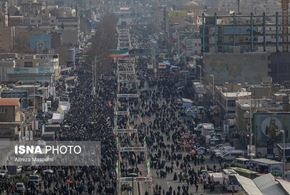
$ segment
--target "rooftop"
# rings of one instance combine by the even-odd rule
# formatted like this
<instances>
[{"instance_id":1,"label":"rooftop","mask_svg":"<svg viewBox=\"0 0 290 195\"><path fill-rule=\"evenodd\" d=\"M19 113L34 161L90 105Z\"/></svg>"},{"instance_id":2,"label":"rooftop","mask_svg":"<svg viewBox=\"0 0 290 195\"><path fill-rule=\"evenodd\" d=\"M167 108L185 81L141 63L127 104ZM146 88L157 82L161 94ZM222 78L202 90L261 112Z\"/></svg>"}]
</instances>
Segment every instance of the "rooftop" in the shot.
<instances>
[{"instance_id":1,"label":"rooftop","mask_svg":"<svg viewBox=\"0 0 290 195\"><path fill-rule=\"evenodd\" d=\"M37 84L26 84L18 85L14 86L15 89L19 89L34 88L38 88L42 85L35 83Z\"/></svg>"},{"instance_id":2,"label":"rooftop","mask_svg":"<svg viewBox=\"0 0 290 195\"><path fill-rule=\"evenodd\" d=\"M18 106L20 104L19 99L20 98L0 98L0 106Z\"/></svg>"},{"instance_id":3,"label":"rooftop","mask_svg":"<svg viewBox=\"0 0 290 195\"><path fill-rule=\"evenodd\" d=\"M275 179L271 173L267 174L265 174L256 178L253 180L257 187L261 190L264 195L270 195L277 194L282 195L286 194L282 186L280 186L278 182Z\"/></svg>"},{"instance_id":4,"label":"rooftop","mask_svg":"<svg viewBox=\"0 0 290 195\"><path fill-rule=\"evenodd\" d=\"M245 88L242 87L240 83L236 84L232 83L226 83L222 86L216 86L216 88L219 92L223 96L227 98L236 98L241 97L250 96L253 94Z\"/></svg>"},{"instance_id":5,"label":"rooftop","mask_svg":"<svg viewBox=\"0 0 290 195\"><path fill-rule=\"evenodd\" d=\"M287 193L290 194L290 183L287 181L280 179L276 179Z\"/></svg>"},{"instance_id":6,"label":"rooftop","mask_svg":"<svg viewBox=\"0 0 290 195\"><path fill-rule=\"evenodd\" d=\"M222 92L222 94L226 97L231 98L238 97L251 96L251 92L243 91L239 91L241 92Z\"/></svg>"},{"instance_id":7,"label":"rooftop","mask_svg":"<svg viewBox=\"0 0 290 195\"><path fill-rule=\"evenodd\" d=\"M284 195L289 194L290 189L289 182L288 182L284 180L276 179L270 173L258 177L253 180L243 176L239 175L235 175L241 185L241 187L245 190L247 194L252 195L271 195L275 194Z\"/></svg>"},{"instance_id":8,"label":"rooftop","mask_svg":"<svg viewBox=\"0 0 290 195\"><path fill-rule=\"evenodd\" d=\"M283 143L278 143L277 145L279 149L285 150L283 149L286 148L284 149L289 150L290 148L290 143L285 143L285 148Z\"/></svg>"},{"instance_id":9,"label":"rooftop","mask_svg":"<svg viewBox=\"0 0 290 195\"><path fill-rule=\"evenodd\" d=\"M253 181L254 180L249 179L249 178L238 175L236 175L237 179L241 185L244 190L245 190L247 194L252 195L263 195L263 194L255 184Z\"/></svg>"},{"instance_id":10,"label":"rooftop","mask_svg":"<svg viewBox=\"0 0 290 195\"><path fill-rule=\"evenodd\" d=\"M252 159L253 162L261 163L266 164L279 164L283 163L278 161L262 158L258 158L260 159Z\"/></svg>"},{"instance_id":11,"label":"rooftop","mask_svg":"<svg viewBox=\"0 0 290 195\"><path fill-rule=\"evenodd\" d=\"M276 102L271 99L264 98L262 99L241 99L237 100L237 106L238 104L241 109L249 110L251 106L253 108L254 108L259 111L265 111L269 112L271 111L273 112L278 111L282 111L283 109L282 105L280 103Z\"/></svg>"}]
</instances>

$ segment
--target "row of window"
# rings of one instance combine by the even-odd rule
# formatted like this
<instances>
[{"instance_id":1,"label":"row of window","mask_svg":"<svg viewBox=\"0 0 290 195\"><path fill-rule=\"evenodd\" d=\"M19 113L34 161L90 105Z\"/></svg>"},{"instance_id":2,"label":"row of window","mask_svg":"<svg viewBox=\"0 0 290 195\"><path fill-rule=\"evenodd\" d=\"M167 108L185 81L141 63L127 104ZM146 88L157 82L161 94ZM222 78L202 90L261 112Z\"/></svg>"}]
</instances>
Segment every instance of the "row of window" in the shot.
<instances>
[{"instance_id":1,"label":"row of window","mask_svg":"<svg viewBox=\"0 0 290 195\"><path fill-rule=\"evenodd\" d=\"M0 107L0 114L8 113L7 112L7 108L3 107Z\"/></svg>"}]
</instances>

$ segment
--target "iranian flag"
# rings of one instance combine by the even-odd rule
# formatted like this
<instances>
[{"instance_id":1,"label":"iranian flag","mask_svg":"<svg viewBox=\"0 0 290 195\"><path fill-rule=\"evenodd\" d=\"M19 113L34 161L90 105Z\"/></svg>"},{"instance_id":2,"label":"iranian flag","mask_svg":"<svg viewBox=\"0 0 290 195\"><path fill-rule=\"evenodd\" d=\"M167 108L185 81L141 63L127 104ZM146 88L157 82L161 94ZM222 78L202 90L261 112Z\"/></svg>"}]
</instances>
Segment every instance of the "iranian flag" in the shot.
<instances>
[{"instance_id":1,"label":"iranian flag","mask_svg":"<svg viewBox=\"0 0 290 195\"><path fill-rule=\"evenodd\" d=\"M110 57L115 58L124 58L129 57L129 51L127 50L113 50L111 54L110 53Z\"/></svg>"}]
</instances>

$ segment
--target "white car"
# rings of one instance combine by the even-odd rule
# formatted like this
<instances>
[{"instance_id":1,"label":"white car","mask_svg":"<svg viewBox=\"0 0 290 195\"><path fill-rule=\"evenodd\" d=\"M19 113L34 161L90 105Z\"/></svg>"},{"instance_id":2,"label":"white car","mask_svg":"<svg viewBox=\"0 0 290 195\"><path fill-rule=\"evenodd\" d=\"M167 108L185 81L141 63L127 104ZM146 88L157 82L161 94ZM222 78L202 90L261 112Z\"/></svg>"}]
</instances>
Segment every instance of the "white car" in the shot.
<instances>
[{"instance_id":1,"label":"white car","mask_svg":"<svg viewBox=\"0 0 290 195\"><path fill-rule=\"evenodd\" d=\"M19 173L23 172L22 171L22 166L17 166L16 168L16 172Z\"/></svg>"},{"instance_id":2,"label":"white car","mask_svg":"<svg viewBox=\"0 0 290 195\"><path fill-rule=\"evenodd\" d=\"M215 146L212 146L210 147L210 151L214 153L214 150L220 149L223 145L224 144L219 144Z\"/></svg>"},{"instance_id":3,"label":"white car","mask_svg":"<svg viewBox=\"0 0 290 195\"><path fill-rule=\"evenodd\" d=\"M29 178L29 182L33 183L34 184L39 185L41 180L40 176L38 175L30 175Z\"/></svg>"},{"instance_id":4,"label":"white car","mask_svg":"<svg viewBox=\"0 0 290 195\"><path fill-rule=\"evenodd\" d=\"M235 150L235 148L231 146L226 146L222 147L222 148L215 151L214 152L214 153L216 157L220 157L222 155L231 151L231 150Z\"/></svg>"},{"instance_id":5,"label":"white car","mask_svg":"<svg viewBox=\"0 0 290 195\"><path fill-rule=\"evenodd\" d=\"M0 178L3 178L7 176L8 171L6 170L0 170Z\"/></svg>"},{"instance_id":6,"label":"white car","mask_svg":"<svg viewBox=\"0 0 290 195\"><path fill-rule=\"evenodd\" d=\"M246 153L242 150L231 150L227 152L225 152L221 155L220 156L222 159L227 160L233 160L238 157L242 156Z\"/></svg>"},{"instance_id":7,"label":"white car","mask_svg":"<svg viewBox=\"0 0 290 195\"><path fill-rule=\"evenodd\" d=\"M53 174L55 172L51 169L47 169L42 171L44 172L42 173L47 174Z\"/></svg>"},{"instance_id":8,"label":"white car","mask_svg":"<svg viewBox=\"0 0 290 195\"><path fill-rule=\"evenodd\" d=\"M199 154L205 154L207 150L205 149L207 148L201 147L200 147L196 149L196 152Z\"/></svg>"},{"instance_id":9,"label":"white car","mask_svg":"<svg viewBox=\"0 0 290 195\"><path fill-rule=\"evenodd\" d=\"M17 192L25 192L25 186L23 182L19 182L17 183L16 183L15 187Z\"/></svg>"}]
</instances>

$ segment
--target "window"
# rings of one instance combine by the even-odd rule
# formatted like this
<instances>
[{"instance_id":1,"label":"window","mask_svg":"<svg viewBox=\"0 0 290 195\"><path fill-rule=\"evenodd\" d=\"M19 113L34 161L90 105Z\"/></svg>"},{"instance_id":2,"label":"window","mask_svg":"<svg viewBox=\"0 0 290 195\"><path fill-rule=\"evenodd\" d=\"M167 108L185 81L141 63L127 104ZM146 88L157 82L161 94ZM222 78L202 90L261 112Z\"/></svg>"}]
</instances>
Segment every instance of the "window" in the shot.
<instances>
[{"instance_id":1,"label":"window","mask_svg":"<svg viewBox=\"0 0 290 195\"><path fill-rule=\"evenodd\" d=\"M227 103L228 106L231 107L235 107L236 103L235 105L235 100L228 100Z\"/></svg>"},{"instance_id":2,"label":"window","mask_svg":"<svg viewBox=\"0 0 290 195\"><path fill-rule=\"evenodd\" d=\"M7 111L8 110L4 107L0 107L0 114L6 113Z\"/></svg>"},{"instance_id":3,"label":"window","mask_svg":"<svg viewBox=\"0 0 290 195\"><path fill-rule=\"evenodd\" d=\"M33 66L32 62L24 62L24 67L33 67Z\"/></svg>"}]
</instances>

